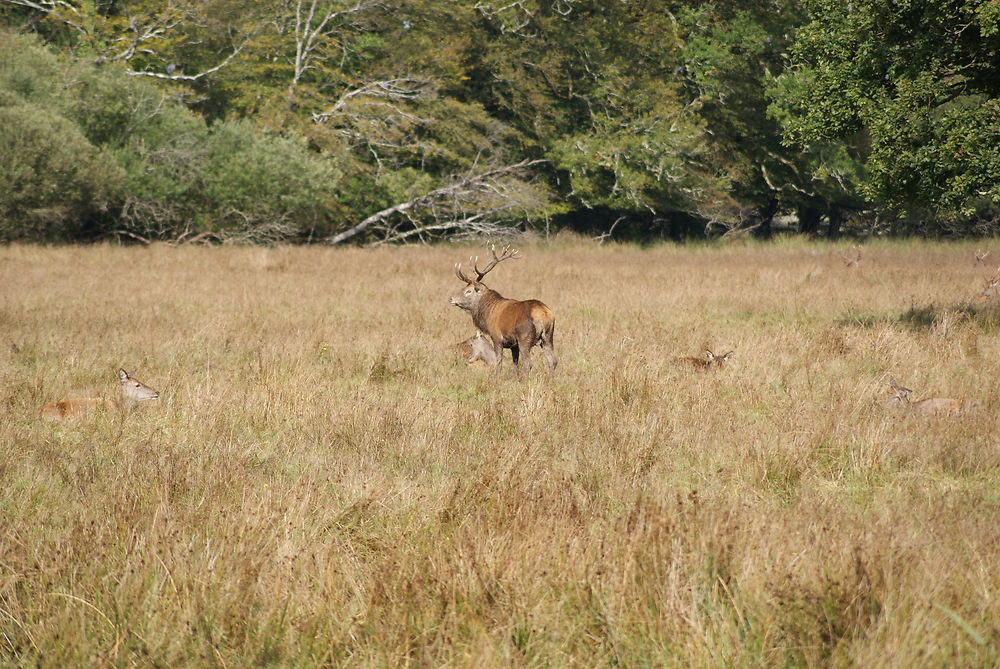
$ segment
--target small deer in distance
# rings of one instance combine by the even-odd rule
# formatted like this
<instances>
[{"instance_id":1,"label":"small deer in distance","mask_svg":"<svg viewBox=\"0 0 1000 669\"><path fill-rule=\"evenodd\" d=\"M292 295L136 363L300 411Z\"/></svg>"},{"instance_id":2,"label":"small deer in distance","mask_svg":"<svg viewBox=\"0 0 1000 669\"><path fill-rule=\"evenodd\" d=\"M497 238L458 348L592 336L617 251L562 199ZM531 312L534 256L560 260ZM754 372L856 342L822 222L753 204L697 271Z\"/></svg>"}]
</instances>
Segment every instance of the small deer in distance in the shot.
<instances>
[{"instance_id":1,"label":"small deer in distance","mask_svg":"<svg viewBox=\"0 0 1000 669\"><path fill-rule=\"evenodd\" d=\"M679 362L690 365L700 371L708 371L714 368L722 368L735 351L730 351L723 355L719 356L715 355L712 351L706 349L704 358L692 357L680 357L676 359Z\"/></svg>"},{"instance_id":2,"label":"small deer in distance","mask_svg":"<svg viewBox=\"0 0 1000 669\"><path fill-rule=\"evenodd\" d=\"M841 253L838 253L847 268L853 269L857 269L860 267L862 259L862 249L853 246L854 256L850 257Z\"/></svg>"},{"instance_id":3,"label":"small deer in distance","mask_svg":"<svg viewBox=\"0 0 1000 669\"><path fill-rule=\"evenodd\" d=\"M983 290L978 296L987 300L993 300L997 298L998 294L998 284L1000 284L1000 266L997 270L986 282Z\"/></svg>"},{"instance_id":4,"label":"small deer in distance","mask_svg":"<svg viewBox=\"0 0 1000 669\"><path fill-rule=\"evenodd\" d=\"M497 356L493 348L492 343L488 341L481 331L477 329L475 335L456 344L456 347L463 359L470 365L477 362L481 362L488 366L495 366Z\"/></svg>"},{"instance_id":5,"label":"small deer in distance","mask_svg":"<svg viewBox=\"0 0 1000 669\"><path fill-rule=\"evenodd\" d=\"M890 377L889 384L892 394L887 402L891 406L903 407L907 412L919 415L928 416L944 414L953 415L978 409L979 404L976 400L968 399L938 398L928 398L914 402L910 400L911 389L899 386L894 378Z\"/></svg>"},{"instance_id":6,"label":"small deer in distance","mask_svg":"<svg viewBox=\"0 0 1000 669\"><path fill-rule=\"evenodd\" d=\"M118 408L125 411L131 411L142 401L155 400L159 398L159 392L132 377L123 369L118 369L119 392L116 398L98 397L72 398L46 404L38 411L41 418L52 421L65 421L79 419L103 409Z\"/></svg>"},{"instance_id":7,"label":"small deer in distance","mask_svg":"<svg viewBox=\"0 0 1000 669\"><path fill-rule=\"evenodd\" d=\"M502 361L502 349L509 348L520 377L526 377L531 368L531 351L534 346L540 346L546 358L549 375L553 373L557 364L553 338L555 321L552 311L541 301L533 299L520 301L506 298L484 284L482 279L500 262L521 257L508 246L498 256L495 247L491 247L492 259L481 271L478 267L478 257L471 261L476 275L474 279L464 273L459 263L455 267L455 275L467 285L449 300L451 304L469 312L476 328L490 337L496 358L493 364L499 377Z\"/></svg>"}]
</instances>

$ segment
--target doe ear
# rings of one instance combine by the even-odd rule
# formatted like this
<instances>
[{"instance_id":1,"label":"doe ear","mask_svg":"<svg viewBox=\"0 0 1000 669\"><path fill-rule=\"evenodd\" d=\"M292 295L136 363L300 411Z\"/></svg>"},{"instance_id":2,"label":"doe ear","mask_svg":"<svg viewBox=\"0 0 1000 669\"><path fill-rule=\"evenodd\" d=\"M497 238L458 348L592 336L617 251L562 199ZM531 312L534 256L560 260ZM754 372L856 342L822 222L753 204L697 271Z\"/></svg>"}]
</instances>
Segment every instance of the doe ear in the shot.
<instances>
[{"instance_id":1,"label":"doe ear","mask_svg":"<svg viewBox=\"0 0 1000 669\"><path fill-rule=\"evenodd\" d=\"M734 354L734 351L730 351L725 354L722 357L723 360L726 361Z\"/></svg>"},{"instance_id":2,"label":"doe ear","mask_svg":"<svg viewBox=\"0 0 1000 669\"><path fill-rule=\"evenodd\" d=\"M119 368L118 372L118 376L121 382L125 382L126 381L130 378L128 373L122 368Z\"/></svg>"}]
</instances>

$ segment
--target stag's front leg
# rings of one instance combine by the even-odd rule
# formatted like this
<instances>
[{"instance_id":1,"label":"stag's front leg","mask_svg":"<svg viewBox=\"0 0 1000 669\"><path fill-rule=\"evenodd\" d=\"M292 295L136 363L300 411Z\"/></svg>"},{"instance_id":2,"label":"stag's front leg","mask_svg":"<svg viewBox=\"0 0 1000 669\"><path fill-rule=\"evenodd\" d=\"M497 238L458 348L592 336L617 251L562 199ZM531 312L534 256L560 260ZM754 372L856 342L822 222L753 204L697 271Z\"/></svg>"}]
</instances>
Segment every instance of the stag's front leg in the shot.
<instances>
[{"instance_id":1,"label":"stag's front leg","mask_svg":"<svg viewBox=\"0 0 1000 669\"><path fill-rule=\"evenodd\" d=\"M495 376L499 379L501 371L501 367L503 359L502 353L503 349L502 341L498 340L493 340L493 347L495 355Z\"/></svg>"}]
</instances>

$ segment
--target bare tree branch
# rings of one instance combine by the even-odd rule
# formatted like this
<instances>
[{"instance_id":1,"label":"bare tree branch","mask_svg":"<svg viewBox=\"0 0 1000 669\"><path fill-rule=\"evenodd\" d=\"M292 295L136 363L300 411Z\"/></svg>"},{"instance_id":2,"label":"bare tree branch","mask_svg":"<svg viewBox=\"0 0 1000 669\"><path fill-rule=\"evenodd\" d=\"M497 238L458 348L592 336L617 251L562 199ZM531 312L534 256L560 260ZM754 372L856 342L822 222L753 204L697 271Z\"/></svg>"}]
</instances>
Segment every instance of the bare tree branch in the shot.
<instances>
[{"instance_id":1,"label":"bare tree branch","mask_svg":"<svg viewBox=\"0 0 1000 669\"><path fill-rule=\"evenodd\" d=\"M358 13L380 5L379 0L354 0L354 5L338 9L329 7L322 9L320 0L295 0L295 12L293 29L295 38L295 52L292 77L288 89L288 97L291 98L305 73L314 67L314 61L322 60L316 52L324 39L334 34L336 20L344 16Z\"/></svg>"},{"instance_id":2,"label":"bare tree branch","mask_svg":"<svg viewBox=\"0 0 1000 669\"><path fill-rule=\"evenodd\" d=\"M240 45L220 63L195 75L173 74L166 74L144 71L135 71L130 70L126 73L131 76L142 76L161 79L180 81L195 81L220 70L228 65L242 50L246 42Z\"/></svg>"},{"instance_id":3,"label":"bare tree branch","mask_svg":"<svg viewBox=\"0 0 1000 669\"><path fill-rule=\"evenodd\" d=\"M125 45L116 53L102 53L97 59L97 63L110 62L130 63L137 55L156 55L156 51L145 46L151 41L163 38L186 21L196 23L198 19L193 10L188 10L167 12L143 21L132 15L128 23L130 34L114 39L112 43L116 45ZM29 8L41 12L81 33L95 50L101 50L80 17L79 9L72 4L63 0L0 0L0 4L8 4ZM220 70L228 65L243 49L249 39L234 47L232 52L216 65L201 72L192 75L154 72L130 69L125 72L131 76L138 76L177 81L195 81Z\"/></svg>"},{"instance_id":4,"label":"bare tree branch","mask_svg":"<svg viewBox=\"0 0 1000 669\"><path fill-rule=\"evenodd\" d=\"M348 103L354 98L365 97L379 98L393 100L412 100L417 99L425 95L430 87L430 82L424 79L409 77L397 77L399 78L369 82L342 95L327 111L313 115L312 120L318 123L328 121L332 118L343 113ZM397 107L391 107L400 113L405 114ZM410 116L415 120L423 120Z\"/></svg>"},{"instance_id":5,"label":"bare tree branch","mask_svg":"<svg viewBox=\"0 0 1000 669\"><path fill-rule=\"evenodd\" d=\"M515 164L491 169L477 174L468 174L440 188L428 192L410 200L379 211L350 228L326 239L329 244L337 244L354 237L360 233L397 215L404 214L418 208L432 208L441 203L450 204L452 209L460 207L463 202L471 202L473 195L490 190L499 177L517 175L538 164L546 162L542 159L527 159Z\"/></svg>"},{"instance_id":6,"label":"bare tree branch","mask_svg":"<svg viewBox=\"0 0 1000 669\"><path fill-rule=\"evenodd\" d=\"M89 32L81 22L74 21L68 18L67 14L78 15L78 10L71 3L60 0L41 0L37 3L30 0L2 0L3 3L30 8L42 12L72 28L88 36Z\"/></svg>"}]
</instances>

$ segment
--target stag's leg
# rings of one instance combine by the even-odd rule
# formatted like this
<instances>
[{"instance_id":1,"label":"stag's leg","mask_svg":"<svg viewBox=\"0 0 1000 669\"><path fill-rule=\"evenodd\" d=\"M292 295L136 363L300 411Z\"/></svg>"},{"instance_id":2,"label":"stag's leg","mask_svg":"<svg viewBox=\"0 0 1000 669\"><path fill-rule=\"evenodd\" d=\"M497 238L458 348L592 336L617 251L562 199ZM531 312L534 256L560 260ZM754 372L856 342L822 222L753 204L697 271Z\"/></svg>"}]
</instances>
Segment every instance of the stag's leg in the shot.
<instances>
[{"instance_id":1,"label":"stag's leg","mask_svg":"<svg viewBox=\"0 0 1000 669\"><path fill-rule=\"evenodd\" d=\"M540 345L546 358L548 368L548 372L551 377L557 365L557 358L554 349L554 344L553 340L554 328L549 330L541 341Z\"/></svg>"},{"instance_id":2,"label":"stag's leg","mask_svg":"<svg viewBox=\"0 0 1000 669\"><path fill-rule=\"evenodd\" d=\"M493 341L493 347L495 355L495 376L499 379L501 372L501 366L503 358L502 353L503 351L502 342L498 341Z\"/></svg>"},{"instance_id":3,"label":"stag's leg","mask_svg":"<svg viewBox=\"0 0 1000 669\"><path fill-rule=\"evenodd\" d=\"M532 367L531 354L532 347L534 343L531 338L522 338L517 346L521 351L521 358L520 363L517 368L518 377L522 379L526 379Z\"/></svg>"}]
</instances>

